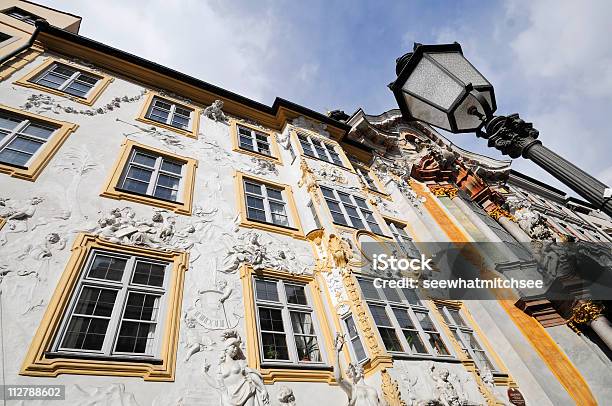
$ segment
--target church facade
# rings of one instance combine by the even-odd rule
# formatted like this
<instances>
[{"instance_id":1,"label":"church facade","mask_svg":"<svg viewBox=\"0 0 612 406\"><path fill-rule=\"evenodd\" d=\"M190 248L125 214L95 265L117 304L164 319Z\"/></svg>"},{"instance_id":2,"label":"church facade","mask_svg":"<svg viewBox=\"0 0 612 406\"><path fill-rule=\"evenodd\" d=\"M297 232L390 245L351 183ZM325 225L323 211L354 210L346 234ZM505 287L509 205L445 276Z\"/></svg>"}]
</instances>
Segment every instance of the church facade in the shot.
<instances>
[{"instance_id":1,"label":"church facade","mask_svg":"<svg viewBox=\"0 0 612 406\"><path fill-rule=\"evenodd\" d=\"M518 270L541 269L527 247L546 241L612 242L612 220L588 204L514 170L509 163L462 150L426 124L405 121L397 109L373 116L359 110L350 116L339 111L322 114L280 98L268 106L79 35L80 17L25 1L5 0L0 2L0 286L2 381L4 385L63 385L63 404L182 405L572 405L606 404L612 396L611 351L612 335L605 303L569 293L565 300L548 300L545 295L493 290L482 300L431 299L417 289L381 287L373 280L398 276L376 274L363 246L381 243L412 259L426 243L489 243L505 249L492 253L475 244L468 256L483 274L504 278ZM30 399L22 405L54 404L45 399Z\"/></svg>"}]
</instances>

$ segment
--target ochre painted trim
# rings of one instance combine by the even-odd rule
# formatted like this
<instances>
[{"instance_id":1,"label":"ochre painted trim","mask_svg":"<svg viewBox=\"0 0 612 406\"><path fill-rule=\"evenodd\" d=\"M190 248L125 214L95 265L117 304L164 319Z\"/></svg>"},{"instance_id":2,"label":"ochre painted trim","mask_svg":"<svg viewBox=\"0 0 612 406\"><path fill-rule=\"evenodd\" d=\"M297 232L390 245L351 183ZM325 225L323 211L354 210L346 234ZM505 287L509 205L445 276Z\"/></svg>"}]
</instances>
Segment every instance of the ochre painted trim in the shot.
<instances>
[{"instance_id":1,"label":"ochre painted trim","mask_svg":"<svg viewBox=\"0 0 612 406\"><path fill-rule=\"evenodd\" d=\"M202 111L201 109L195 106L161 94L158 92L151 90L147 90L147 96L144 101L138 116L136 120L150 125L160 127L186 136L191 138L198 139L200 119ZM146 117L147 112L154 98L154 96L192 111L191 118L191 129L190 131L171 126L165 123L161 123L150 119Z\"/></svg>"},{"instance_id":2,"label":"ochre painted trim","mask_svg":"<svg viewBox=\"0 0 612 406\"><path fill-rule=\"evenodd\" d=\"M291 186L274 182L237 171L233 174L236 181L236 206L239 210L240 220L240 226L247 228L254 228L276 233L287 235L298 239L305 240L304 234L300 219L294 199ZM287 198L287 205L290 212L290 216L294 226L290 227L285 227L273 224L259 222L248 219L245 197L244 182L245 178L281 189L283 189Z\"/></svg>"},{"instance_id":3,"label":"ochre painted trim","mask_svg":"<svg viewBox=\"0 0 612 406\"><path fill-rule=\"evenodd\" d=\"M46 166L61 147L70 134L78 128L77 124L57 120L0 104L0 111L6 111L29 119L47 124L57 128L52 136L41 148L36 154L33 160L26 169L20 168L5 164L0 163L0 173L4 173L13 177L31 181L35 181Z\"/></svg>"},{"instance_id":4,"label":"ochre painted trim","mask_svg":"<svg viewBox=\"0 0 612 406\"><path fill-rule=\"evenodd\" d=\"M4 220L4 218L0 217L0 229L1 231L3 227L6 223L7 222L5 218Z\"/></svg>"},{"instance_id":5,"label":"ochre painted trim","mask_svg":"<svg viewBox=\"0 0 612 406\"><path fill-rule=\"evenodd\" d=\"M243 295L245 310L245 328L247 336L246 343L248 366L261 372L265 384L272 384L277 381L292 382L325 382L329 384L336 384L333 370L327 370L303 368L265 368L261 366L259 337L256 320L256 310L253 285L253 275L307 284L311 294L313 311L320 327L328 359L331 363L335 353L333 337L320 294L322 290L317 279L310 275L299 275L273 270L262 270L254 271L252 267L243 264L240 271L240 277L242 281Z\"/></svg>"},{"instance_id":6,"label":"ochre painted trim","mask_svg":"<svg viewBox=\"0 0 612 406\"><path fill-rule=\"evenodd\" d=\"M526 314L514 305L516 298L513 292L506 290L492 290L496 297L498 302L539 355L561 384L578 405L598 405L584 378L578 370L571 362L565 353L555 342L536 319ZM470 241L470 238L459 229L440 206L436 199L431 196L420 183L411 181L410 185L418 196L425 197L424 206L446 234L451 242L463 242ZM483 257L476 249L472 249L466 257L467 260L478 266L485 263ZM481 278L488 278L492 276L492 271L481 268Z\"/></svg>"},{"instance_id":7,"label":"ochre painted trim","mask_svg":"<svg viewBox=\"0 0 612 406\"><path fill-rule=\"evenodd\" d=\"M125 140L121 147L119 156L105 184L100 196L120 200L125 200L163 208L173 211L179 214L190 215L192 210L193 197L195 184L195 175L198 162L194 159L181 156L144 145L131 140ZM177 161L183 162L186 168L183 183L183 190L181 202L174 202L163 200L150 196L145 196L134 194L116 189L129 159L131 153L134 148L136 148L173 159Z\"/></svg>"},{"instance_id":8,"label":"ochre painted trim","mask_svg":"<svg viewBox=\"0 0 612 406\"><path fill-rule=\"evenodd\" d=\"M78 103L84 104L88 106L92 106L102 93L115 78L103 73L96 72L71 62L55 58L50 57L38 67L31 71L23 77L14 82L14 84L34 89L64 97ZM73 96L63 91L47 87L30 81L42 73L54 63L70 66L82 72L87 73L100 78L95 87L91 89L87 98L81 98Z\"/></svg>"},{"instance_id":9,"label":"ochre painted trim","mask_svg":"<svg viewBox=\"0 0 612 406\"><path fill-rule=\"evenodd\" d=\"M29 50L25 51L14 57L10 61L3 64L0 68L0 81L6 80L16 72L37 58L45 51L37 46L32 46Z\"/></svg>"},{"instance_id":10,"label":"ochre painted trim","mask_svg":"<svg viewBox=\"0 0 612 406\"><path fill-rule=\"evenodd\" d=\"M299 127L293 126L293 129L289 131L290 136L290 140L298 150L299 154L302 158L323 162L333 166L356 174L356 172L352 164L346 155L344 150L337 141L322 136L317 133ZM302 132L313 138L317 138L322 142L326 142L334 146L336 151L344 163L344 167L338 165L319 158L306 155L303 150L297 134L298 132Z\"/></svg>"},{"instance_id":11,"label":"ochre painted trim","mask_svg":"<svg viewBox=\"0 0 612 406\"><path fill-rule=\"evenodd\" d=\"M93 235L79 234L74 241L71 257L60 279L22 365L20 375L54 377L63 374L126 376L141 377L145 380L156 381L174 381L175 377L176 361L183 291L184 277L189 265L189 256L187 252L173 251L158 251L140 247L122 245L109 242ZM48 358L45 354L51 347L89 254L94 248L114 251L164 260L172 263L171 280L167 294L167 307L160 354L161 364L104 360L61 358Z\"/></svg>"},{"instance_id":12,"label":"ochre painted trim","mask_svg":"<svg viewBox=\"0 0 612 406\"><path fill-rule=\"evenodd\" d=\"M245 122L241 120L232 118L230 121L230 135L232 143L232 151L245 154L254 157L271 161L276 164L283 164L277 140L274 132L270 130L265 130L257 126ZM273 156L269 156L252 151L240 148L239 143L238 125L267 135Z\"/></svg>"}]
</instances>

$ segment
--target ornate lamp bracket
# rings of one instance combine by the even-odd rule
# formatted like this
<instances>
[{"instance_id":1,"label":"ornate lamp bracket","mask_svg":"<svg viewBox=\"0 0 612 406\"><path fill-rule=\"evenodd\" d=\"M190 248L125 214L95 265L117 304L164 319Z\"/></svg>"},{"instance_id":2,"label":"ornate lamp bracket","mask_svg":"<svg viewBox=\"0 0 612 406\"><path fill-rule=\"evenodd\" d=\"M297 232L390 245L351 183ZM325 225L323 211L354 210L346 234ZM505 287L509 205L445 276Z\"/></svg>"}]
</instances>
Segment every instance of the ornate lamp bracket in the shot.
<instances>
[{"instance_id":1,"label":"ornate lamp bracket","mask_svg":"<svg viewBox=\"0 0 612 406\"><path fill-rule=\"evenodd\" d=\"M502 154L510 156L511 158L526 157L525 153L533 144L541 144L541 141L537 140L539 133L532 124L524 121L517 113L506 116L496 116L492 118L486 123L484 132L478 130L477 136L488 139L488 146L498 149Z\"/></svg>"}]
</instances>

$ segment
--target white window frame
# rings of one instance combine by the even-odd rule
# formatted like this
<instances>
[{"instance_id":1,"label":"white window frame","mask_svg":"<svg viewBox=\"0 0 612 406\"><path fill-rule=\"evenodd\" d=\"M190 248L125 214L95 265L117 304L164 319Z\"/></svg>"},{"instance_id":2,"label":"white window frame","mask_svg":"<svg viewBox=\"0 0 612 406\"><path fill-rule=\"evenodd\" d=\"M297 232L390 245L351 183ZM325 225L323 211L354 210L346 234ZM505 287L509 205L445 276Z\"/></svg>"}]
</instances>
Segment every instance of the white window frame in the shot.
<instances>
[{"instance_id":1,"label":"white window frame","mask_svg":"<svg viewBox=\"0 0 612 406\"><path fill-rule=\"evenodd\" d=\"M454 358L442 331L436 323L429 309L421 300L416 297L416 291L414 298L409 298L403 289L397 289L387 288L394 290L398 295L402 302L397 302L388 299L383 289L375 287L372 279L361 277L356 278L362 294L362 300L367 303L368 311L374 322L378 336L385 347L379 328L393 328L396 337L402 346L402 351L387 350L391 355L433 358ZM402 330L408 330L416 332L422 344L425 348L427 352L414 352L410 350L410 346ZM374 317L371 311L371 306L383 307L387 317L390 322L390 326L377 325ZM413 328L402 328L397 319L393 309L407 312ZM429 341L428 336L436 334L445 347L447 354L437 353ZM426 314L432 325L435 330L425 330L416 315L418 313ZM378 295L378 299L366 297L361 284L372 284L371 288L375 290Z\"/></svg>"},{"instance_id":2,"label":"white window frame","mask_svg":"<svg viewBox=\"0 0 612 406\"><path fill-rule=\"evenodd\" d=\"M54 62L42 72L34 77L30 81L44 87L60 91L65 93L71 96L83 99L87 99L92 91L98 86L102 77L82 70L74 66L56 62ZM62 66L75 71L70 77L66 77L63 83L58 87L54 87L39 83L58 66ZM75 82L91 86L85 95L82 96L73 94L65 90ZM79 80L82 75L96 79L96 83L93 84ZM62 74L54 73L58 76Z\"/></svg>"},{"instance_id":3,"label":"white window frame","mask_svg":"<svg viewBox=\"0 0 612 406\"><path fill-rule=\"evenodd\" d=\"M258 333L260 357L262 366L294 365L298 365L306 367L316 367L327 366L325 350L321 343L324 343L321 331L321 327L318 321L317 315L312 305L313 299L311 291L307 284L302 283L290 280L253 276L253 295L255 303L255 312L257 333ZM266 308L277 309L281 311L286 342L289 360L270 359L265 357L263 345L263 339L259 311L259 307ZM300 361L298 358L297 346L290 315L291 311L311 314L310 315L314 330L321 361ZM257 280L276 283L277 294L280 302L264 300L257 297ZM285 285L303 286L307 305L292 304L288 303L288 299L286 295Z\"/></svg>"},{"instance_id":4,"label":"white window frame","mask_svg":"<svg viewBox=\"0 0 612 406\"><path fill-rule=\"evenodd\" d=\"M334 145L317 137L313 137L310 135L304 133L298 132L297 136L305 155L322 160L341 167L346 168L341 156L336 150ZM318 150L315 146L315 142L320 144ZM337 160L333 159L336 156Z\"/></svg>"},{"instance_id":5,"label":"white window frame","mask_svg":"<svg viewBox=\"0 0 612 406\"><path fill-rule=\"evenodd\" d=\"M3 14L21 21L31 25L35 25L35 21L42 18L28 11L18 7L12 7L2 12Z\"/></svg>"},{"instance_id":6,"label":"white window frame","mask_svg":"<svg viewBox=\"0 0 612 406\"><path fill-rule=\"evenodd\" d=\"M420 258L420 252L408 234L405 229L405 225L390 219L385 218L385 222L391 231L393 237L397 244L403 252L405 254L410 258Z\"/></svg>"},{"instance_id":7,"label":"white window frame","mask_svg":"<svg viewBox=\"0 0 612 406\"><path fill-rule=\"evenodd\" d=\"M270 134L264 133L266 132L257 131L251 128L237 124L238 145L240 149L253 152L269 157L274 157L272 150L272 144L270 138ZM243 146L242 142L241 137L249 138L252 144L253 149ZM267 153L262 151L260 147L260 143L267 145ZM257 139L257 135L263 136L267 139L265 141ZM241 129L249 132L249 136L240 132Z\"/></svg>"},{"instance_id":8,"label":"white window frame","mask_svg":"<svg viewBox=\"0 0 612 406\"><path fill-rule=\"evenodd\" d=\"M174 128L186 131L191 131L193 126L194 109L165 98L156 95L152 97L146 112L145 117L147 119L158 123L165 124ZM170 110L168 110L168 116L165 121L158 120L150 116L157 100L161 101L170 105ZM189 117L189 121L187 127L181 127L173 124L173 119L175 115L177 115L176 111L177 107L184 110L188 110L190 112ZM178 115L185 117L185 116L179 113Z\"/></svg>"},{"instance_id":9,"label":"white window frame","mask_svg":"<svg viewBox=\"0 0 612 406\"><path fill-rule=\"evenodd\" d=\"M141 168L148 171L152 171L151 175L145 195L157 199L174 202L181 203L185 184L185 178L187 166L185 162L178 161L173 158L169 158L145 149L136 148L132 148L129 159L127 160L126 165L123 169L123 172L119 182L119 189L126 192L141 195L141 193L124 188L130 166ZM160 197L154 195L156 189L158 185L159 176L162 174L174 178L180 177L177 193L177 199L173 200ZM156 160L154 167L151 167L132 161L137 153L148 156ZM174 164L181 164L181 173L180 175L173 172L165 171L161 168L164 160ZM136 179L134 180L144 183L142 180ZM164 186L159 186L166 189L171 189Z\"/></svg>"},{"instance_id":10,"label":"white window frame","mask_svg":"<svg viewBox=\"0 0 612 406\"><path fill-rule=\"evenodd\" d=\"M374 215L374 211L369 207L365 198L348 193L326 186L320 186L322 192L328 208L332 215L332 223L358 229L364 229L380 235L384 235L379 223ZM359 217L358 218L364 226L363 228L355 224L353 220L354 216L350 216L347 210L347 206L353 208L357 213ZM333 211L329 204L329 200L339 205L341 213L334 210ZM343 214L344 222L340 222L333 218L333 213ZM344 195L348 196L351 203L342 200L341 195ZM328 190L332 192L333 198L324 194L324 190ZM365 213L369 213L374 221L368 221ZM376 224L378 230L372 229L372 224ZM363 204L358 204L359 200L363 202Z\"/></svg>"},{"instance_id":11,"label":"white window frame","mask_svg":"<svg viewBox=\"0 0 612 406\"><path fill-rule=\"evenodd\" d=\"M246 212L246 216L249 221L261 222L281 227L293 228L291 216L287 213L288 199L286 193L286 189L278 186L273 186L250 178L244 177L243 182L244 197ZM263 201L266 220L264 221L260 219L249 217L249 209L248 196L258 199L262 199ZM282 224L274 222L270 202L283 206L284 215L287 220L287 224ZM258 186L262 189L262 194L258 195L247 191L247 182ZM267 189L272 189L281 193L282 200L279 200L270 196ZM262 211L262 209L253 207L254 210Z\"/></svg>"},{"instance_id":12,"label":"white window frame","mask_svg":"<svg viewBox=\"0 0 612 406\"><path fill-rule=\"evenodd\" d=\"M27 161L25 166L3 161L0 161L0 163L21 168L28 168L28 166L41 152L44 148L45 144L55 136L58 129L58 127L38 121L3 110L0 110L0 116L6 116L12 119L20 121L13 130L4 129L0 127L0 135L5 134L0 140L0 152L7 148L7 147L14 139L21 138L31 139L41 144L38 148ZM54 131L46 138L42 138L32 135L20 132L25 129L31 124L49 129ZM15 149L15 151L23 152L29 154L29 152L20 151Z\"/></svg>"},{"instance_id":13,"label":"white window frame","mask_svg":"<svg viewBox=\"0 0 612 406\"><path fill-rule=\"evenodd\" d=\"M346 335L348 341L350 345L348 346L353 359L355 359L358 364L362 364L370 359L367 351L358 329L358 327L352 313L349 313L341 319L342 328ZM359 344L364 354L364 357L360 358L357 353L355 349L355 342L359 342ZM356 335L352 335L347 321L351 320L358 334Z\"/></svg>"},{"instance_id":14,"label":"white window frame","mask_svg":"<svg viewBox=\"0 0 612 406\"><path fill-rule=\"evenodd\" d=\"M51 352L60 355L70 355L75 356L143 360L152 360L161 359L161 347L164 334L166 318L167 294L171 278L172 264L168 262L135 255L129 255L114 251L93 249L90 253L80 275L53 343ZM84 287L99 288L118 291L109 321L101 350L74 349L61 347L76 306ZM114 351L119 336L128 295L133 292L160 296L155 331L155 336L149 353L131 353ZM87 276L94 262L96 255L100 255L127 260L121 280L117 282L105 279L100 279ZM135 267L138 260L165 266L163 285L159 287L132 283Z\"/></svg>"},{"instance_id":15,"label":"white window frame","mask_svg":"<svg viewBox=\"0 0 612 406\"><path fill-rule=\"evenodd\" d=\"M455 320L455 315L452 314L447 306L443 305L437 305L438 310L441 314L446 324L453 334L458 343L467 356L475 362L477 368L484 370L488 369L492 371L499 371L492 359L484 348L476 333L463 316L461 316L459 308L451 308L457 312L456 315L460 318L459 322L464 324L457 324L457 320ZM468 334L472 336L479 348L473 348L461 333ZM483 354L484 358L488 363L490 365L483 365L478 357L475 356L475 352L479 352Z\"/></svg>"},{"instance_id":16,"label":"white window frame","mask_svg":"<svg viewBox=\"0 0 612 406\"><path fill-rule=\"evenodd\" d=\"M357 173L368 189L373 190L378 192L381 192L375 180L372 176L369 170L366 169L355 165L355 169Z\"/></svg>"}]
</instances>

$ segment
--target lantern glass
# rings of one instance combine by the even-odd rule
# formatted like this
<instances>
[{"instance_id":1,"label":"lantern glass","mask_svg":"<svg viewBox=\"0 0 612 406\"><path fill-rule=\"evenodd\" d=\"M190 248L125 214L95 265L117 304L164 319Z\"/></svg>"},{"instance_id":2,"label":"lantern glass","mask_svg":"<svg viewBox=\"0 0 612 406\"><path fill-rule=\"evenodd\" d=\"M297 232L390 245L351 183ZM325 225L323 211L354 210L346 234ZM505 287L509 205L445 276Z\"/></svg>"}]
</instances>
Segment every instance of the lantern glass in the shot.
<instances>
[{"instance_id":1,"label":"lantern glass","mask_svg":"<svg viewBox=\"0 0 612 406\"><path fill-rule=\"evenodd\" d=\"M462 81L464 86L470 83L475 87L484 86L490 86L490 84L465 58L460 52L445 52L441 53L425 53L445 68L457 78Z\"/></svg>"},{"instance_id":2,"label":"lantern glass","mask_svg":"<svg viewBox=\"0 0 612 406\"><path fill-rule=\"evenodd\" d=\"M415 67L413 71L406 81L403 87L404 92L409 92L421 99L435 105L444 110L449 109L455 100L461 95L464 87L453 78L443 69L424 56Z\"/></svg>"}]
</instances>

